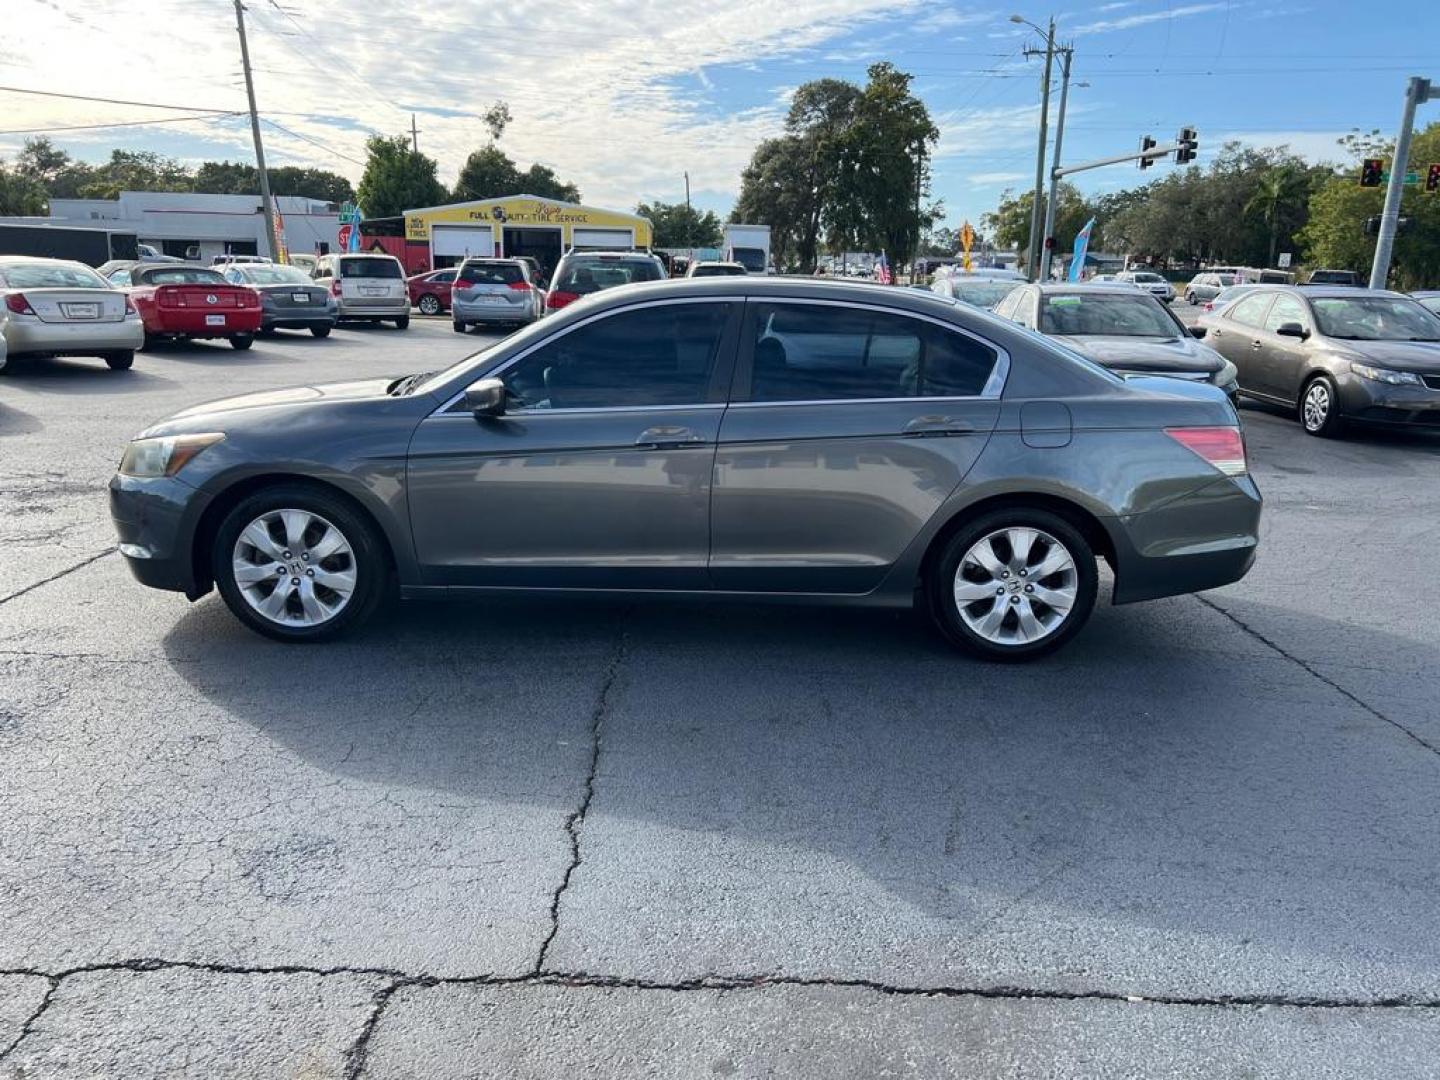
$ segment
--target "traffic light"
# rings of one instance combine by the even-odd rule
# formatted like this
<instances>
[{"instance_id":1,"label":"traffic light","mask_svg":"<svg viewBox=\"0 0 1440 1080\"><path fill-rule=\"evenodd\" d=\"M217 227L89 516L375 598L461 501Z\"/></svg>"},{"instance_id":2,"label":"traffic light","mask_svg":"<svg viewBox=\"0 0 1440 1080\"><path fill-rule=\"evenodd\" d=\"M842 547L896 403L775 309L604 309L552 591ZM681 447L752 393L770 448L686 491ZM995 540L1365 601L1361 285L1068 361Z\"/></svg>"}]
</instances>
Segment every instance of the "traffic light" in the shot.
<instances>
[{"instance_id":1,"label":"traffic light","mask_svg":"<svg viewBox=\"0 0 1440 1080\"><path fill-rule=\"evenodd\" d=\"M1384 162L1383 159L1363 159L1360 180L1360 187L1377 187L1381 185Z\"/></svg>"},{"instance_id":2,"label":"traffic light","mask_svg":"<svg viewBox=\"0 0 1440 1080\"><path fill-rule=\"evenodd\" d=\"M1156 140L1152 137L1148 135L1142 138L1140 146L1141 154L1138 161L1138 166L1141 170L1148 169L1153 163L1153 158L1145 156L1145 153L1156 146Z\"/></svg>"},{"instance_id":3,"label":"traffic light","mask_svg":"<svg viewBox=\"0 0 1440 1080\"><path fill-rule=\"evenodd\" d=\"M1177 147L1174 160L1177 165L1185 164L1196 159L1198 147L1197 130L1189 126L1181 128L1176 137Z\"/></svg>"},{"instance_id":4,"label":"traffic light","mask_svg":"<svg viewBox=\"0 0 1440 1080\"><path fill-rule=\"evenodd\" d=\"M1440 163L1433 163L1429 165L1424 187L1425 192L1435 192L1440 189Z\"/></svg>"}]
</instances>

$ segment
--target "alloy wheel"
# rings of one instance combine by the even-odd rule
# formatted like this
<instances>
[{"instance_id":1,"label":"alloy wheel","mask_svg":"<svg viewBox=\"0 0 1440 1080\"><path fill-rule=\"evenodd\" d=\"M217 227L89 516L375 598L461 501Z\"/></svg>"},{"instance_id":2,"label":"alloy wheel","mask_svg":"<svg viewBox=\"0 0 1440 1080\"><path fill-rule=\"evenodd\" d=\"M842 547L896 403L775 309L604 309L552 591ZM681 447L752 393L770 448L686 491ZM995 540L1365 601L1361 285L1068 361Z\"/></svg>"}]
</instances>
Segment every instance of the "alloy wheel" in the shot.
<instances>
[{"instance_id":1,"label":"alloy wheel","mask_svg":"<svg viewBox=\"0 0 1440 1080\"><path fill-rule=\"evenodd\" d=\"M418 306L421 313L428 315L434 315L439 313L440 309L440 303L434 295L426 294L419 299Z\"/></svg>"},{"instance_id":2,"label":"alloy wheel","mask_svg":"<svg viewBox=\"0 0 1440 1080\"><path fill-rule=\"evenodd\" d=\"M238 535L232 554L232 570L236 586L248 605L270 622L291 627L317 627L334 619L348 605L357 585L357 566L351 542L334 524L314 512L289 508L267 511L251 521Z\"/></svg>"},{"instance_id":3,"label":"alloy wheel","mask_svg":"<svg viewBox=\"0 0 1440 1080\"><path fill-rule=\"evenodd\" d=\"M1080 580L1072 553L1057 539L1043 530L1018 526L999 529L980 538L961 558L953 582L953 597L960 617L973 632L990 643L1001 645L1022 645L1048 637L1063 625L1077 601Z\"/></svg>"},{"instance_id":4,"label":"alloy wheel","mask_svg":"<svg viewBox=\"0 0 1440 1080\"><path fill-rule=\"evenodd\" d=\"M1304 425L1308 431L1317 432L1323 428L1329 416L1332 404L1329 388L1323 379L1316 379L1306 391L1303 403L1302 416Z\"/></svg>"}]
</instances>

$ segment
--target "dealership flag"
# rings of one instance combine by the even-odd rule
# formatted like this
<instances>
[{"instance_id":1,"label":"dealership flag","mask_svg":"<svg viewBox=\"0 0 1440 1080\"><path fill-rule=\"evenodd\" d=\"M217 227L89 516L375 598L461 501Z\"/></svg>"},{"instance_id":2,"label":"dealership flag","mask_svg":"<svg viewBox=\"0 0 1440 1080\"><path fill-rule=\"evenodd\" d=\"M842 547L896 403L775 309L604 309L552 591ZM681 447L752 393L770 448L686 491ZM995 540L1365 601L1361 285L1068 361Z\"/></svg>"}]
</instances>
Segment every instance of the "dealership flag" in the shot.
<instances>
[{"instance_id":1,"label":"dealership flag","mask_svg":"<svg viewBox=\"0 0 1440 1080\"><path fill-rule=\"evenodd\" d=\"M882 250L878 264L876 274L877 280L880 284L889 285L893 283L893 277L887 257L884 251Z\"/></svg>"},{"instance_id":2,"label":"dealership flag","mask_svg":"<svg viewBox=\"0 0 1440 1080\"><path fill-rule=\"evenodd\" d=\"M1078 234L1073 245L1072 259L1069 267L1068 280L1072 282L1077 282L1081 280L1081 275L1085 264L1085 260L1092 229L1096 219L1092 217Z\"/></svg>"}]
</instances>

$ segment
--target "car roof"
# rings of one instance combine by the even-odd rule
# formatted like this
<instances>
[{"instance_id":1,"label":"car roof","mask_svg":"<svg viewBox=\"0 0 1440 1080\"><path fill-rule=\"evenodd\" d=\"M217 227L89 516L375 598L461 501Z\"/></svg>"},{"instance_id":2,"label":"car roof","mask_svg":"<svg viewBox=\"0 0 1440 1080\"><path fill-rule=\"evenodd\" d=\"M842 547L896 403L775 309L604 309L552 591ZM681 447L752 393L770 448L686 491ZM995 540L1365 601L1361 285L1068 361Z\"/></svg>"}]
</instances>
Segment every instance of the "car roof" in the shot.
<instances>
[{"instance_id":1,"label":"car roof","mask_svg":"<svg viewBox=\"0 0 1440 1080\"><path fill-rule=\"evenodd\" d=\"M1039 289L1042 295L1058 295L1071 293L1117 295L1129 298L1138 297L1150 297L1149 293L1124 284L1113 284L1109 282L1057 282L1055 283L1035 283L1035 287Z\"/></svg>"},{"instance_id":2,"label":"car roof","mask_svg":"<svg viewBox=\"0 0 1440 1080\"><path fill-rule=\"evenodd\" d=\"M1413 298L1404 293L1390 290L1375 290L1354 286L1332 285L1304 286L1294 285L1265 284L1254 286L1258 290L1267 292L1282 293L1309 298L1354 298L1359 295L1395 298Z\"/></svg>"},{"instance_id":3,"label":"car roof","mask_svg":"<svg viewBox=\"0 0 1440 1080\"><path fill-rule=\"evenodd\" d=\"M80 265L92 269L86 264L77 260L38 256L8 255L0 255L0 266L35 265L57 265L71 266Z\"/></svg>"},{"instance_id":4,"label":"car roof","mask_svg":"<svg viewBox=\"0 0 1440 1080\"><path fill-rule=\"evenodd\" d=\"M756 300L771 298L831 300L857 304L870 303L932 315L957 310L958 302L930 291L883 285L869 280L819 276L745 274L701 277L677 277L607 289L584 298L585 310L594 311L657 299L711 296L717 294Z\"/></svg>"}]
</instances>

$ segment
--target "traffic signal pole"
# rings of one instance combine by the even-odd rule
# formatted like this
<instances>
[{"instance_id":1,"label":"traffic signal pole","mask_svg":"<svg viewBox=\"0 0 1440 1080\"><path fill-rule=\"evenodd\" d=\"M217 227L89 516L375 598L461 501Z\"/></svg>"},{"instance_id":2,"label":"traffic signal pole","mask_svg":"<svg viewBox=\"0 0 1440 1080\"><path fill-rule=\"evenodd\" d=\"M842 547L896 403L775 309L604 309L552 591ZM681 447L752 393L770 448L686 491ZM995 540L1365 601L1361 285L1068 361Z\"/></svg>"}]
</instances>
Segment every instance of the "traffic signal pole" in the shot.
<instances>
[{"instance_id":1,"label":"traffic signal pole","mask_svg":"<svg viewBox=\"0 0 1440 1080\"><path fill-rule=\"evenodd\" d=\"M1430 80L1412 76L1407 86L1401 124L1391 165L1390 174L1369 283L1370 289L1386 289L1408 164L1416 107L1430 98Z\"/></svg>"}]
</instances>

